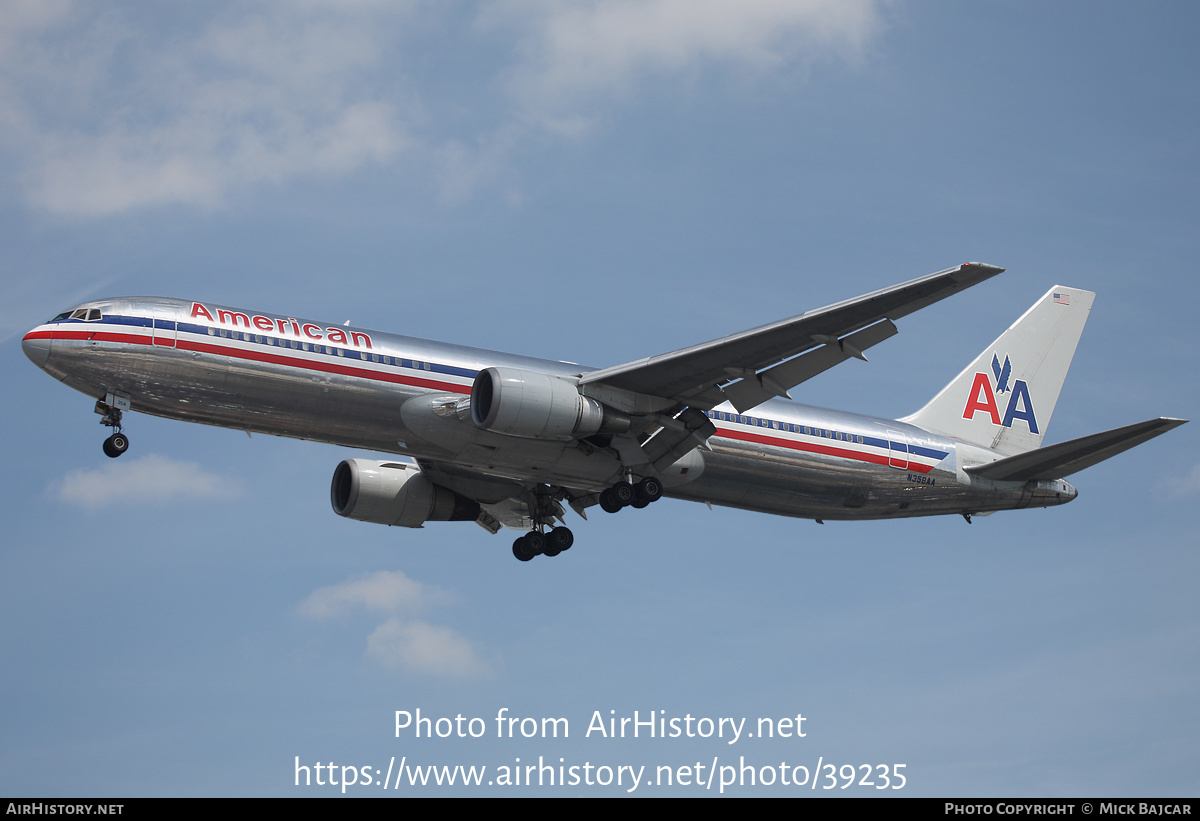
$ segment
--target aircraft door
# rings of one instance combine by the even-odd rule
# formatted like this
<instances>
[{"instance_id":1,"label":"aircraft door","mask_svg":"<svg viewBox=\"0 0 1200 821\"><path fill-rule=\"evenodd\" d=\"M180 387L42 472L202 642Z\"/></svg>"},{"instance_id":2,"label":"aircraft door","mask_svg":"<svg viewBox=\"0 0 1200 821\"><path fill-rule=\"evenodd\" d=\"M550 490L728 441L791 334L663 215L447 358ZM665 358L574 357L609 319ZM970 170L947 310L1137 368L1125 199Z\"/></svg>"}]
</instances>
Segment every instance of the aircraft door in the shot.
<instances>
[{"instance_id":1,"label":"aircraft door","mask_svg":"<svg viewBox=\"0 0 1200 821\"><path fill-rule=\"evenodd\" d=\"M886 432L889 445L889 466L906 471L909 466L909 450L906 436L901 432L889 429Z\"/></svg>"},{"instance_id":2,"label":"aircraft door","mask_svg":"<svg viewBox=\"0 0 1200 821\"><path fill-rule=\"evenodd\" d=\"M153 335L153 343L155 346L176 347L177 326L175 309L169 308L155 308L152 315Z\"/></svg>"}]
</instances>

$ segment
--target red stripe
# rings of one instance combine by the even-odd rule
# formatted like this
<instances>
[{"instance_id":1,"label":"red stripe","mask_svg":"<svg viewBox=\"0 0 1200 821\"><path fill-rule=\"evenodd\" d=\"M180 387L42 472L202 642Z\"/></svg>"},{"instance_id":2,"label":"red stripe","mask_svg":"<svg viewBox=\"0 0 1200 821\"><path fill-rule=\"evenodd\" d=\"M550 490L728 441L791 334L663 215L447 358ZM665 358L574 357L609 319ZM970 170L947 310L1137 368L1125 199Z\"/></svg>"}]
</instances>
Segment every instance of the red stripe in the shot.
<instances>
[{"instance_id":1,"label":"red stripe","mask_svg":"<svg viewBox=\"0 0 1200 821\"><path fill-rule=\"evenodd\" d=\"M472 387L429 379L418 378L290 356L285 356L218 345L181 338L176 343L177 349L201 352L310 370L358 377L377 381L469 395ZM154 343L151 337L98 331L65 332L61 331L46 331L27 334L25 338L43 338L114 342L149 345Z\"/></svg>"},{"instance_id":2,"label":"red stripe","mask_svg":"<svg viewBox=\"0 0 1200 821\"><path fill-rule=\"evenodd\" d=\"M177 344L178 349L191 350L323 372L352 376L390 383L406 385L469 395L471 387L428 379L423 379L356 367L317 361L301 358L228 347L180 339Z\"/></svg>"},{"instance_id":3,"label":"red stripe","mask_svg":"<svg viewBox=\"0 0 1200 821\"><path fill-rule=\"evenodd\" d=\"M717 435L727 438L808 452L885 465L889 464L889 456L852 450L824 445L802 442L718 427ZM908 461L907 470L918 473L929 473L933 467Z\"/></svg>"},{"instance_id":4,"label":"red stripe","mask_svg":"<svg viewBox=\"0 0 1200 821\"><path fill-rule=\"evenodd\" d=\"M54 340L110 341L131 344L143 344L148 345L152 344L152 338L147 335L123 334L100 331L88 331L52 331L51 335Z\"/></svg>"}]
</instances>

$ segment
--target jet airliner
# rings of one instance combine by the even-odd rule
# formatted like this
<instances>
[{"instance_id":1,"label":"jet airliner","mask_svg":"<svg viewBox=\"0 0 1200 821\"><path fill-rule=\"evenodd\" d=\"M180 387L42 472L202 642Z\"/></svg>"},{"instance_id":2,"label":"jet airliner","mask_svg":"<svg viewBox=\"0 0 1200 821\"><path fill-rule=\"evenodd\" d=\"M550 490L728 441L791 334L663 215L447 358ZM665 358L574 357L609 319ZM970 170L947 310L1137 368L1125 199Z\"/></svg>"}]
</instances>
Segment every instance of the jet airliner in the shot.
<instances>
[{"instance_id":1,"label":"jet airliner","mask_svg":"<svg viewBox=\"0 0 1200 821\"><path fill-rule=\"evenodd\" d=\"M495 534L504 526L526 531L513 542L513 555L523 561L568 550L575 540L564 519L567 506L583 517L596 504L609 513L646 506L664 496L819 521L959 514L966 518L999 510L1060 505L1078 494L1064 478L1186 422L1163 417L1044 447L1042 441L1095 294L1056 285L919 411L897 421L812 407L791 401L796 386L897 333L896 320L1003 272L996 266L968 263L761 327L649 358L599 369L198 302L145 296L94 300L65 311L25 334L22 349L37 366L96 401L95 411L112 431L103 452L117 458L130 447L123 426L125 411L342 445L413 460L346 458L333 471L331 505L342 517L414 528L430 521L473 521Z\"/></svg>"}]
</instances>

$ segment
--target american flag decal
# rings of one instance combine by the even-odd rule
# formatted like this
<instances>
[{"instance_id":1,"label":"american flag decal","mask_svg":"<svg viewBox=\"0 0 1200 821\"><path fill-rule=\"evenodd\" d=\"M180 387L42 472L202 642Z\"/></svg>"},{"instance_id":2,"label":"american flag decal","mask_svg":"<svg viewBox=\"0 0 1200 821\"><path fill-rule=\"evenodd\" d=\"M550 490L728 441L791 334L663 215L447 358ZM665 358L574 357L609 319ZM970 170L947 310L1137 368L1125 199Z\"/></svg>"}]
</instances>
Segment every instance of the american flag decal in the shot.
<instances>
[{"instance_id":1,"label":"american flag decal","mask_svg":"<svg viewBox=\"0 0 1200 821\"><path fill-rule=\"evenodd\" d=\"M1064 305L1070 305L1070 295L1066 293L1056 293L1053 294L1053 299L1054 303Z\"/></svg>"}]
</instances>

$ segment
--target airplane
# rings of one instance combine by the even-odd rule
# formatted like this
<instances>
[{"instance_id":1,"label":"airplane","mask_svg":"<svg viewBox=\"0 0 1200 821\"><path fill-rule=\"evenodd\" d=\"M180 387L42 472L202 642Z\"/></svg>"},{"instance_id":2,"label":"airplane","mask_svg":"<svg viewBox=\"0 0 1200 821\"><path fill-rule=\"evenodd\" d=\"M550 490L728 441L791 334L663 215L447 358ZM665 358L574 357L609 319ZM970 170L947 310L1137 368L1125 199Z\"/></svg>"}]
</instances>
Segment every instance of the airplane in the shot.
<instances>
[{"instance_id":1,"label":"airplane","mask_svg":"<svg viewBox=\"0 0 1200 821\"><path fill-rule=\"evenodd\" d=\"M1043 447L1042 442L1095 294L1056 285L918 412L895 420L805 406L790 397L797 385L897 334L896 320L1001 273L1000 267L971 262L731 336L643 359L600 369L199 302L151 296L93 300L60 313L23 336L23 351L38 367L91 398L111 434L102 445L107 456L118 457L130 447L122 426L125 411L358 448L413 460L347 458L334 469L330 499L336 513L354 520L417 528L431 521L474 521L495 535L503 526L527 531L512 543L516 559L557 555L573 546L564 503L583 518L593 505L611 513L669 497L818 521L958 514L967 520L999 510L1064 505L1078 490L1063 478L1186 423L1163 417Z\"/></svg>"}]
</instances>

